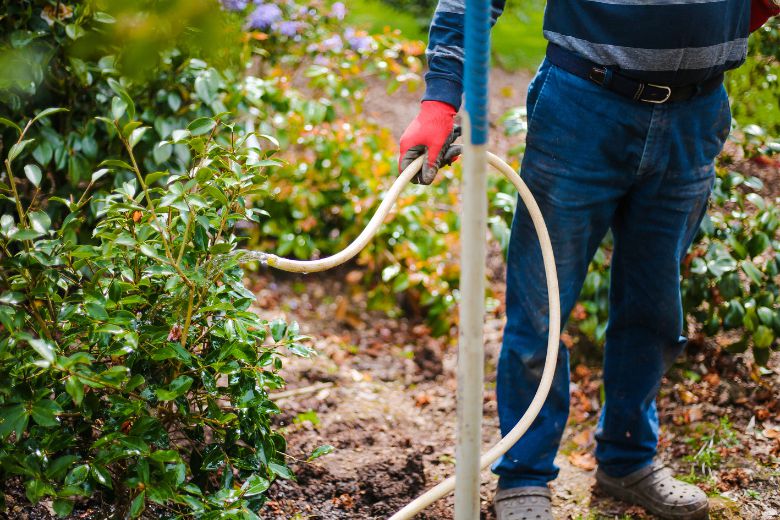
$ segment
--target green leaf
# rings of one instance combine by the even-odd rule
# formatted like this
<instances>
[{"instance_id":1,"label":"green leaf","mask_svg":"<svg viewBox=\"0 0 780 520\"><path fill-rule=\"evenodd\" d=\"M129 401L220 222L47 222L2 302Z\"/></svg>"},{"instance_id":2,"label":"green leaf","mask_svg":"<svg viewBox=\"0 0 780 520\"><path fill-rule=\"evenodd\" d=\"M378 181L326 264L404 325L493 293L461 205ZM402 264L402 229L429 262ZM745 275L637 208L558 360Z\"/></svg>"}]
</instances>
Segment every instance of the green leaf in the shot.
<instances>
[{"instance_id":1,"label":"green leaf","mask_svg":"<svg viewBox=\"0 0 780 520\"><path fill-rule=\"evenodd\" d=\"M30 229L18 229L10 235L10 239L21 241L34 239L40 236L41 234L40 232Z\"/></svg>"},{"instance_id":2,"label":"green leaf","mask_svg":"<svg viewBox=\"0 0 780 520\"><path fill-rule=\"evenodd\" d=\"M0 409L0 439L5 440L14 431L18 441L27 426L30 414L25 405L20 404Z\"/></svg>"},{"instance_id":3,"label":"green leaf","mask_svg":"<svg viewBox=\"0 0 780 520\"><path fill-rule=\"evenodd\" d=\"M37 165L29 164L24 167L24 171L27 178L35 187L39 187L42 177L42 173L40 169Z\"/></svg>"},{"instance_id":4,"label":"green leaf","mask_svg":"<svg viewBox=\"0 0 780 520\"><path fill-rule=\"evenodd\" d=\"M130 119L135 119L135 106L132 99L127 92L118 81L112 78L108 78L108 83L110 87L122 100L126 106L127 112Z\"/></svg>"},{"instance_id":5,"label":"green leaf","mask_svg":"<svg viewBox=\"0 0 780 520\"><path fill-rule=\"evenodd\" d=\"M270 323L270 328L272 336L275 342L279 342L283 339L287 329L287 323L282 319L277 319Z\"/></svg>"},{"instance_id":6,"label":"green leaf","mask_svg":"<svg viewBox=\"0 0 780 520\"><path fill-rule=\"evenodd\" d=\"M106 168L102 168L92 173L91 178L91 182L95 182L105 175L105 174L109 172L110 170Z\"/></svg>"},{"instance_id":7,"label":"green leaf","mask_svg":"<svg viewBox=\"0 0 780 520\"><path fill-rule=\"evenodd\" d=\"M133 171L133 167L129 164L121 160L112 159L110 160L106 160L99 164L100 167L117 168Z\"/></svg>"},{"instance_id":8,"label":"green leaf","mask_svg":"<svg viewBox=\"0 0 780 520\"><path fill-rule=\"evenodd\" d=\"M171 141L175 143L179 142L191 136L189 130L183 129L177 129L172 132L171 137Z\"/></svg>"},{"instance_id":9,"label":"green leaf","mask_svg":"<svg viewBox=\"0 0 780 520\"><path fill-rule=\"evenodd\" d=\"M150 459L160 462L176 462L181 460L180 454L175 450L157 450L150 454Z\"/></svg>"},{"instance_id":10,"label":"green leaf","mask_svg":"<svg viewBox=\"0 0 780 520\"><path fill-rule=\"evenodd\" d=\"M106 321L109 317L104 305L100 303L96 302L91 302L83 304L88 315L96 320L101 321Z\"/></svg>"},{"instance_id":11,"label":"green leaf","mask_svg":"<svg viewBox=\"0 0 780 520\"><path fill-rule=\"evenodd\" d=\"M123 99L118 96L114 96L112 99L112 105L111 110L114 120L120 120L127 110L127 103Z\"/></svg>"},{"instance_id":12,"label":"green leaf","mask_svg":"<svg viewBox=\"0 0 780 520\"><path fill-rule=\"evenodd\" d=\"M116 19L108 13L100 11L94 13L93 19L99 23L112 24L116 22Z\"/></svg>"},{"instance_id":13,"label":"green leaf","mask_svg":"<svg viewBox=\"0 0 780 520\"><path fill-rule=\"evenodd\" d=\"M244 483L242 486L242 495L245 497L255 496L263 493L269 489L270 485L270 481L262 476L253 473Z\"/></svg>"},{"instance_id":14,"label":"green leaf","mask_svg":"<svg viewBox=\"0 0 780 520\"><path fill-rule=\"evenodd\" d=\"M31 414L34 421L41 426L48 427L56 427L60 425L59 421L56 419L56 415L62 411L61 407L54 401L47 399L43 399L34 403L32 407Z\"/></svg>"},{"instance_id":15,"label":"green leaf","mask_svg":"<svg viewBox=\"0 0 780 520\"><path fill-rule=\"evenodd\" d=\"M66 391L71 397L73 401L76 405L80 405L82 403L84 395L84 386L77 376L71 375L67 380L65 386Z\"/></svg>"},{"instance_id":16,"label":"green leaf","mask_svg":"<svg viewBox=\"0 0 780 520\"><path fill-rule=\"evenodd\" d=\"M130 518L136 518L141 515L144 510L145 506L145 500L146 492L142 491L132 500L129 511Z\"/></svg>"},{"instance_id":17,"label":"green leaf","mask_svg":"<svg viewBox=\"0 0 780 520\"><path fill-rule=\"evenodd\" d=\"M47 341L40 339L31 339L27 341L33 349L45 360L50 363L54 362L55 356L55 348L53 344Z\"/></svg>"},{"instance_id":18,"label":"green leaf","mask_svg":"<svg viewBox=\"0 0 780 520\"><path fill-rule=\"evenodd\" d=\"M750 261L742 261L741 266L743 271L752 281L758 285L761 285L763 278L761 271Z\"/></svg>"},{"instance_id":19,"label":"green leaf","mask_svg":"<svg viewBox=\"0 0 780 520\"><path fill-rule=\"evenodd\" d=\"M31 124L41 119L57 113L63 112L67 112L68 110L67 108L57 107L52 107L43 110L39 113L32 119Z\"/></svg>"},{"instance_id":20,"label":"green leaf","mask_svg":"<svg viewBox=\"0 0 780 520\"><path fill-rule=\"evenodd\" d=\"M76 40L84 35L85 31L82 27L76 24L66 24L65 29L66 35L72 40Z\"/></svg>"},{"instance_id":21,"label":"green leaf","mask_svg":"<svg viewBox=\"0 0 780 520\"><path fill-rule=\"evenodd\" d=\"M36 211L28 214L28 217L32 226L34 230L42 234L47 232L51 226L51 222L50 218L46 212L40 211Z\"/></svg>"},{"instance_id":22,"label":"green leaf","mask_svg":"<svg viewBox=\"0 0 780 520\"><path fill-rule=\"evenodd\" d=\"M160 388L155 391L158 398L162 401L167 401L172 400L186 393L193 383L193 379L188 376L179 376L168 385L166 389Z\"/></svg>"},{"instance_id":23,"label":"green leaf","mask_svg":"<svg viewBox=\"0 0 780 520\"><path fill-rule=\"evenodd\" d=\"M65 485L78 485L84 482L88 475L90 468L88 464L83 464L73 468L68 474L65 479Z\"/></svg>"},{"instance_id":24,"label":"green leaf","mask_svg":"<svg viewBox=\"0 0 780 520\"><path fill-rule=\"evenodd\" d=\"M144 134L148 129L149 127L142 126L133 130L128 140L131 149L135 147L142 138Z\"/></svg>"},{"instance_id":25,"label":"green leaf","mask_svg":"<svg viewBox=\"0 0 780 520\"><path fill-rule=\"evenodd\" d=\"M156 163L160 164L168 160L172 154L173 148L171 144L167 142L161 141L156 144L153 149L153 157Z\"/></svg>"},{"instance_id":26,"label":"green leaf","mask_svg":"<svg viewBox=\"0 0 780 520\"><path fill-rule=\"evenodd\" d=\"M769 348L774 340L774 332L768 327L763 325L759 325L753 334L753 339L755 347L759 349L764 349Z\"/></svg>"},{"instance_id":27,"label":"green leaf","mask_svg":"<svg viewBox=\"0 0 780 520\"><path fill-rule=\"evenodd\" d=\"M166 171L159 171L148 174L144 179L147 186L150 186L160 179L170 175L170 173Z\"/></svg>"},{"instance_id":28,"label":"green leaf","mask_svg":"<svg viewBox=\"0 0 780 520\"><path fill-rule=\"evenodd\" d=\"M17 132L21 134L22 130L17 124L5 118L1 117L0 118L0 124L13 128L17 130Z\"/></svg>"},{"instance_id":29,"label":"green leaf","mask_svg":"<svg viewBox=\"0 0 780 520\"><path fill-rule=\"evenodd\" d=\"M25 149L28 144L34 142L34 139L27 139L14 144L10 149L8 155L8 161L11 162Z\"/></svg>"},{"instance_id":30,"label":"green leaf","mask_svg":"<svg viewBox=\"0 0 780 520\"><path fill-rule=\"evenodd\" d=\"M52 507L56 514L60 517L65 517L71 514L74 507L74 501L68 499L58 498L53 501Z\"/></svg>"},{"instance_id":31,"label":"green leaf","mask_svg":"<svg viewBox=\"0 0 780 520\"><path fill-rule=\"evenodd\" d=\"M268 466L271 471L275 474L282 478L286 479L290 479L294 480L295 477L291 470L285 465L274 462L270 462Z\"/></svg>"},{"instance_id":32,"label":"green leaf","mask_svg":"<svg viewBox=\"0 0 780 520\"><path fill-rule=\"evenodd\" d=\"M320 457L331 453L334 451L334 447L330 445L324 445L317 447L307 459L307 461L311 461Z\"/></svg>"},{"instance_id":33,"label":"green leaf","mask_svg":"<svg viewBox=\"0 0 780 520\"><path fill-rule=\"evenodd\" d=\"M112 480L110 474L105 467L97 464L93 464L90 469L90 473L100 484L105 486L112 489Z\"/></svg>"},{"instance_id":34,"label":"green leaf","mask_svg":"<svg viewBox=\"0 0 780 520\"><path fill-rule=\"evenodd\" d=\"M191 135L195 136L205 134L211 131L215 126L216 122L210 118L206 117L202 117L194 120L187 127L191 134Z\"/></svg>"},{"instance_id":35,"label":"green leaf","mask_svg":"<svg viewBox=\"0 0 780 520\"><path fill-rule=\"evenodd\" d=\"M68 469L73 463L80 458L76 455L64 455L57 458L50 462L44 474L49 478L59 480L64 477Z\"/></svg>"}]
</instances>

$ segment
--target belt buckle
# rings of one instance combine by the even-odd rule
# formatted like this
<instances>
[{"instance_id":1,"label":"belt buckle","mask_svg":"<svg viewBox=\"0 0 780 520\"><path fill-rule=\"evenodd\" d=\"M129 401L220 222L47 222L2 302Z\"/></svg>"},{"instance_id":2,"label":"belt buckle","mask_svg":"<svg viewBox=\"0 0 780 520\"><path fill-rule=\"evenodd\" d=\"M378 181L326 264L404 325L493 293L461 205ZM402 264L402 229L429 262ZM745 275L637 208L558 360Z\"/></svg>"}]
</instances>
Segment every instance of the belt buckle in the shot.
<instances>
[{"instance_id":1,"label":"belt buckle","mask_svg":"<svg viewBox=\"0 0 780 520\"><path fill-rule=\"evenodd\" d=\"M655 100L640 98L640 101L656 104L662 104L666 102L670 99L673 90L669 86L647 83L647 87L648 86L654 87L660 89L666 89L666 95L663 99L659 100Z\"/></svg>"}]
</instances>

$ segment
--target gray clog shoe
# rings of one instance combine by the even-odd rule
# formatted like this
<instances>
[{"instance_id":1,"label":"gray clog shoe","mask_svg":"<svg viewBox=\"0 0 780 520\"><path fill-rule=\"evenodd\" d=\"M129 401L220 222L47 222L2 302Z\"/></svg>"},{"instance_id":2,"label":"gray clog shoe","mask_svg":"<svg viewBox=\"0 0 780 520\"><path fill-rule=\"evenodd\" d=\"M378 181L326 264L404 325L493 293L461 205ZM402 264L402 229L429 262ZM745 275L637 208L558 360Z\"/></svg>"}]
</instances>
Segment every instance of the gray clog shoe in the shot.
<instances>
[{"instance_id":1,"label":"gray clog shoe","mask_svg":"<svg viewBox=\"0 0 780 520\"><path fill-rule=\"evenodd\" d=\"M660 464L655 463L622 478L612 478L599 469L595 475L600 488L612 496L626 502L641 506L650 512L664 519L681 520L695 520L704 519L708 517L709 504L706 494L696 486L675 479L670 469Z\"/></svg>"},{"instance_id":2,"label":"gray clog shoe","mask_svg":"<svg viewBox=\"0 0 780 520\"><path fill-rule=\"evenodd\" d=\"M497 520L553 520L551 509L551 493L547 487L517 487L497 490L494 499L494 504Z\"/></svg>"}]
</instances>

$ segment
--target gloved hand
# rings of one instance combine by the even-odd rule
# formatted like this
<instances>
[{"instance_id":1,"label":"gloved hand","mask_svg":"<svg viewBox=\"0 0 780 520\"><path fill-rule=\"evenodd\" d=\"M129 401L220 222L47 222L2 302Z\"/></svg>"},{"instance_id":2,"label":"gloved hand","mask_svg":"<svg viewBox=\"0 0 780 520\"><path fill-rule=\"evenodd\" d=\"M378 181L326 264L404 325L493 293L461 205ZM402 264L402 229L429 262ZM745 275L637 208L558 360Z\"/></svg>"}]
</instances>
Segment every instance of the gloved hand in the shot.
<instances>
[{"instance_id":1,"label":"gloved hand","mask_svg":"<svg viewBox=\"0 0 780 520\"><path fill-rule=\"evenodd\" d=\"M421 170L411 182L428 185L432 183L439 168L455 161L462 151L461 145L451 145L460 135L461 131L459 126L454 126L455 108L448 104L443 102L429 100L421 102L421 109L417 116L404 132L400 140L400 149L399 172L404 170L408 165L421 155L427 156Z\"/></svg>"}]
</instances>

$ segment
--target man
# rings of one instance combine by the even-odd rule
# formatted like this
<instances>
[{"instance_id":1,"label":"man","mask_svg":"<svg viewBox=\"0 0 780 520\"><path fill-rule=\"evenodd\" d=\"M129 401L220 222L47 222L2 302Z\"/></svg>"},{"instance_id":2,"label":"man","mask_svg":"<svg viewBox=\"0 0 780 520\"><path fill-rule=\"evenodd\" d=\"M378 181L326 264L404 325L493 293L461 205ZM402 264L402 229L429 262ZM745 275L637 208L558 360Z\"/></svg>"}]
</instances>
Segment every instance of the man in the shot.
<instances>
[{"instance_id":1,"label":"man","mask_svg":"<svg viewBox=\"0 0 780 520\"><path fill-rule=\"evenodd\" d=\"M690 519L707 517L708 498L698 487L676 480L668 469L654 461L659 432L655 401L661 378L684 346L679 265L703 218L714 177L714 162L730 130L730 110L722 73L741 64L746 57L748 33L778 11L777 0L754 0L751 20L751 4L743 0L548 0L543 31L549 43L547 56L528 89L528 131L521 173L544 213L556 256L563 316L568 316L578 296L592 256L609 228L614 238L609 318L604 359L605 400L596 434L597 482L610 495L640 505L663 518ZM537 386L544 363L548 329L547 298L541 253L528 213L521 204L513 222L507 266L507 321L497 375L498 410L502 434L508 433L526 409ZM401 138L401 168L423 153L428 159L416 182L431 183L439 166L452 161L453 121L462 99L464 0L440 0L431 24L425 94L420 112ZM569 404L568 349L561 349L553 388L537 420L522 439L492 467L500 480L494 503L499 520L552 519L548 483L558 475L554 460L567 419ZM503 10L505 0L493 0L493 23Z\"/></svg>"}]
</instances>

